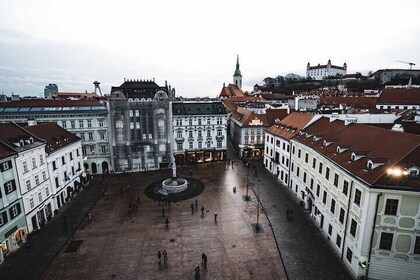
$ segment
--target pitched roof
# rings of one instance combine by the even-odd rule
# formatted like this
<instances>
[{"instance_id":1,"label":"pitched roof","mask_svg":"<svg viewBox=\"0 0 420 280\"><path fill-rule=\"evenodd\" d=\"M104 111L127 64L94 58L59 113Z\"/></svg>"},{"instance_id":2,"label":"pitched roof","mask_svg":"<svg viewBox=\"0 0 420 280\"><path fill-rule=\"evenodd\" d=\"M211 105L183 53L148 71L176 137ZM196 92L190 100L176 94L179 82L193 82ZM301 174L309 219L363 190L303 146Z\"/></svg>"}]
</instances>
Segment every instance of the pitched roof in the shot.
<instances>
[{"instance_id":1,"label":"pitched roof","mask_svg":"<svg viewBox=\"0 0 420 280\"><path fill-rule=\"evenodd\" d=\"M53 122L43 122L36 125L27 126L23 126L24 129L39 138L44 140L48 143L45 148L47 153L51 153L61 148L74 143L81 140L80 138L74 134L69 132L65 129Z\"/></svg>"},{"instance_id":2,"label":"pitched roof","mask_svg":"<svg viewBox=\"0 0 420 280\"><path fill-rule=\"evenodd\" d=\"M0 142L0 159L8 158L9 157L15 154L16 154L16 150L15 152L12 148L1 141Z\"/></svg>"},{"instance_id":3,"label":"pitched roof","mask_svg":"<svg viewBox=\"0 0 420 280\"><path fill-rule=\"evenodd\" d=\"M0 108L7 107L44 107L64 107L85 106L98 106L105 107L99 101L93 100L60 100L40 99L22 99L22 100L6 102L0 102Z\"/></svg>"},{"instance_id":4,"label":"pitched roof","mask_svg":"<svg viewBox=\"0 0 420 280\"><path fill-rule=\"evenodd\" d=\"M328 105L337 106L342 105L345 107L349 107L361 109L374 109L376 108L376 104L378 100L378 97L357 97L359 96L353 97L354 96L348 97L341 97L325 96L321 96L320 101L320 105Z\"/></svg>"},{"instance_id":5,"label":"pitched roof","mask_svg":"<svg viewBox=\"0 0 420 280\"><path fill-rule=\"evenodd\" d=\"M173 115L208 115L223 114L227 114L226 109L221 102L172 102L172 109Z\"/></svg>"},{"instance_id":6,"label":"pitched roof","mask_svg":"<svg viewBox=\"0 0 420 280\"><path fill-rule=\"evenodd\" d=\"M382 91L379 98L377 103L378 105L383 104L387 105L387 104L416 105L420 105L420 89L416 88L412 88L414 89L386 89Z\"/></svg>"},{"instance_id":7,"label":"pitched roof","mask_svg":"<svg viewBox=\"0 0 420 280\"><path fill-rule=\"evenodd\" d=\"M311 148L324 156L373 187L379 187L384 184L390 187L395 187L394 182L389 181L388 169L399 166L403 169L403 165L410 163L420 167L420 159L417 155L420 144L420 136L411 134L392 131L372 126L354 123L347 125L342 121L337 120L330 122L328 118L322 117L296 135L293 139ZM376 159L388 159L383 164L373 169L367 169L368 160L374 160ZM406 186L419 187L420 191L420 183L417 179L408 180L404 178ZM352 153L362 157L357 160L351 160ZM337 147L349 147L341 152L337 153Z\"/></svg>"},{"instance_id":8,"label":"pitched roof","mask_svg":"<svg viewBox=\"0 0 420 280\"><path fill-rule=\"evenodd\" d=\"M230 84L227 86L223 86L221 91L219 95L220 97L224 97L243 96L241 97L245 96L242 90L235 84Z\"/></svg>"},{"instance_id":9,"label":"pitched roof","mask_svg":"<svg viewBox=\"0 0 420 280\"><path fill-rule=\"evenodd\" d=\"M40 143L44 143L44 141L33 135L18 125L14 123L10 122L11 123L0 123L0 141L7 145L15 151L24 150L28 148L32 148L34 144L39 145Z\"/></svg>"},{"instance_id":10,"label":"pitched roof","mask_svg":"<svg viewBox=\"0 0 420 280\"><path fill-rule=\"evenodd\" d=\"M285 139L289 139L293 138L296 134L314 118L314 114L308 114L296 112L293 112L285 118L278 123L271 126L265 132L281 137Z\"/></svg>"},{"instance_id":11,"label":"pitched roof","mask_svg":"<svg viewBox=\"0 0 420 280\"><path fill-rule=\"evenodd\" d=\"M267 121L270 126L276 123L276 121L279 121L285 118L288 114L288 109L266 109L266 115Z\"/></svg>"}]
</instances>

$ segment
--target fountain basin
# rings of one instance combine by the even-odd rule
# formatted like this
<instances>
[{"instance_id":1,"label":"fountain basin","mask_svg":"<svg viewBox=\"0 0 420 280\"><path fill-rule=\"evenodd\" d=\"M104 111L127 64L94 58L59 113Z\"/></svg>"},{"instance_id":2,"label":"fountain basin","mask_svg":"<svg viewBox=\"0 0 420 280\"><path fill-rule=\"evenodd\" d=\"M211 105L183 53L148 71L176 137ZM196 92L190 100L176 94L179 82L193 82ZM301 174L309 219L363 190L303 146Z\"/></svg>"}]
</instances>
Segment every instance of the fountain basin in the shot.
<instances>
[{"instance_id":1,"label":"fountain basin","mask_svg":"<svg viewBox=\"0 0 420 280\"><path fill-rule=\"evenodd\" d=\"M162 192L165 193L169 194L170 193L178 193L184 191L188 188L188 182L186 179L180 178L171 178L164 180L162 183Z\"/></svg>"}]
</instances>

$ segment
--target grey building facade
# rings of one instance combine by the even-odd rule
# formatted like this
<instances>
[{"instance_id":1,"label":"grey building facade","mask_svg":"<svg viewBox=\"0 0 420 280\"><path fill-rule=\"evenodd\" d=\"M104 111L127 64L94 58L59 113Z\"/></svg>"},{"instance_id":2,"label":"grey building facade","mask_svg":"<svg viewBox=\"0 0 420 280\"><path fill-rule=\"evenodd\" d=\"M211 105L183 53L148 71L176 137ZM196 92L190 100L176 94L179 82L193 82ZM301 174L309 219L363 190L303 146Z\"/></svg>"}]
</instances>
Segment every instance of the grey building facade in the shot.
<instances>
[{"instance_id":1,"label":"grey building facade","mask_svg":"<svg viewBox=\"0 0 420 280\"><path fill-rule=\"evenodd\" d=\"M125 80L121 86L117 87L112 87L108 103L111 139L111 152L113 161L113 165L116 172L129 171L144 171L152 169L157 169L168 166L171 161L171 123L170 102L174 97L175 91L166 85L163 87L159 86L152 80Z\"/></svg>"}]
</instances>

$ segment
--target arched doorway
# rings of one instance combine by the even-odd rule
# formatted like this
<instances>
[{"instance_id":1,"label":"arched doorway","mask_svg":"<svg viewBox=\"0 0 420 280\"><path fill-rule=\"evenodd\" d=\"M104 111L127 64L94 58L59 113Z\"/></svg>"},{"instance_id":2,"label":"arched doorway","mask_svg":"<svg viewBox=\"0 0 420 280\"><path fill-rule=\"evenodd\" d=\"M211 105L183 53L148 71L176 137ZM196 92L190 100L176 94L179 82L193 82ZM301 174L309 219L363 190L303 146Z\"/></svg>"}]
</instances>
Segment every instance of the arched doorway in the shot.
<instances>
[{"instance_id":1,"label":"arched doorway","mask_svg":"<svg viewBox=\"0 0 420 280\"><path fill-rule=\"evenodd\" d=\"M109 169L108 164L106 161L103 161L102 164L102 172L103 174L107 174L109 173Z\"/></svg>"},{"instance_id":2,"label":"arched doorway","mask_svg":"<svg viewBox=\"0 0 420 280\"><path fill-rule=\"evenodd\" d=\"M91 167L92 174L96 174L97 172L97 166L95 162L92 162L91 165L92 169Z\"/></svg>"},{"instance_id":3,"label":"arched doorway","mask_svg":"<svg viewBox=\"0 0 420 280\"><path fill-rule=\"evenodd\" d=\"M85 171L89 169L89 167L88 163L84 163L84 167Z\"/></svg>"}]
</instances>

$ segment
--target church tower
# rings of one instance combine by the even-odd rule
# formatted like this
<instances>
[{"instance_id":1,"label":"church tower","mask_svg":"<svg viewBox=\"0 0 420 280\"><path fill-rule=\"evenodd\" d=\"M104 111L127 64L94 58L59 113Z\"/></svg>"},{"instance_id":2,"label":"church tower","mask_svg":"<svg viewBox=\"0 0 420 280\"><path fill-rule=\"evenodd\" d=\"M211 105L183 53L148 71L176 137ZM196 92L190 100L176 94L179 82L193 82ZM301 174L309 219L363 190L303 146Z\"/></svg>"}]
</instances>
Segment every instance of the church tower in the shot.
<instances>
[{"instance_id":1,"label":"church tower","mask_svg":"<svg viewBox=\"0 0 420 280\"><path fill-rule=\"evenodd\" d=\"M233 83L236 84L239 88L240 90L242 87L242 77L241 72L239 68L239 55L237 55L237 58L236 69L233 76Z\"/></svg>"}]
</instances>

